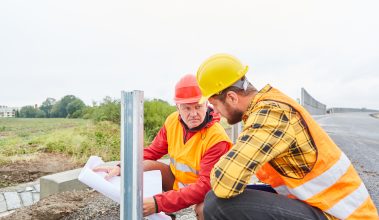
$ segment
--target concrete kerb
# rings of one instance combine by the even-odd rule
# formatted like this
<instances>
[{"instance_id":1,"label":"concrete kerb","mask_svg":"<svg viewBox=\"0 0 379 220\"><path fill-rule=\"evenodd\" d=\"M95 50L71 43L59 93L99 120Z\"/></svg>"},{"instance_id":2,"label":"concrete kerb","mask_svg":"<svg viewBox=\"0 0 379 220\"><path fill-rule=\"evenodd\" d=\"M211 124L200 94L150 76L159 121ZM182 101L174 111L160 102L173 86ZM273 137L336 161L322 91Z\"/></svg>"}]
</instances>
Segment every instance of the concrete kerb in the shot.
<instances>
[{"instance_id":1,"label":"concrete kerb","mask_svg":"<svg viewBox=\"0 0 379 220\"><path fill-rule=\"evenodd\" d=\"M36 180L32 182L24 183L23 183L16 186L11 186L3 188L0 188L0 193L2 192L6 192L17 191L22 188L26 188L35 186L39 184L39 179Z\"/></svg>"},{"instance_id":2,"label":"concrete kerb","mask_svg":"<svg viewBox=\"0 0 379 220\"><path fill-rule=\"evenodd\" d=\"M62 192L66 191L79 190L85 189L88 187L77 180L78 176L81 170L81 168L79 169L71 170L46 176L40 178L40 182L41 188L40 197L43 198L53 194Z\"/></svg>"},{"instance_id":3,"label":"concrete kerb","mask_svg":"<svg viewBox=\"0 0 379 220\"><path fill-rule=\"evenodd\" d=\"M43 198L48 196L54 194L67 191L71 191L87 189L89 187L79 181L78 178L82 168L78 168L78 169L71 170L58 173L46 176L40 178L40 198ZM105 165L109 166L113 166L117 164L119 162L115 161L110 161L112 162L106 162ZM166 164L169 164L169 159L162 159L158 161L160 161Z\"/></svg>"},{"instance_id":4,"label":"concrete kerb","mask_svg":"<svg viewBox=\"0 0 379 220\"><path fill-rule=\"evenodd\" d=\"M78 168L78 169L71 170L58 173L46 176L40 178L40 197L43 198L48 196L54 194L67 191L71 191L87 189L89 187L79 181L78 178L82 168ZM112 162L106 162L105 165L109 166L113 166L117 164L119 162L115 161L110 161Z\"/></svg>"}]
</instances>

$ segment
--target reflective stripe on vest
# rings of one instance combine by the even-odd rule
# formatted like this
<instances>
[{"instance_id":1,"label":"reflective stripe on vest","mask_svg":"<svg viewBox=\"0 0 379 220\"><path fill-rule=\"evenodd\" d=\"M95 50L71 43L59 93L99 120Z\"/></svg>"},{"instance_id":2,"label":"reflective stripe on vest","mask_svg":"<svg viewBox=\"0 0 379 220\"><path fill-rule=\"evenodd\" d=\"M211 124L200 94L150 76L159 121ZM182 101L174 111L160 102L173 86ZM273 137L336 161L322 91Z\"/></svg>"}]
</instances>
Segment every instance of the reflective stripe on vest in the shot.
<instances>
[{"instance_id":1,"label":"reflective stripe on vest","mask_svg":"<svg viewBox=\"0 0 379 220\"><path fill-rule=\"evenodd\" d=\"M274 188L277 193L283 195L287 196L291 194L290 193L288 189L285 185L280 185L282 186L274 187Z\"/></svg>"},{"instance_id":2,"label":"reflective stripe on vest","mask_svg":"<svg viewBox=\"0 0 379 220\"><path fill-rule=\"evenodd\" d=\"M190 172L196 174L194 175L199 175L199 172L196 170L185 164L178 162L174 161L176 160L170 157L170 162L174 165L175 169L183 172Z\"/></svg>"},{"instance_id":3,"label":"reflective stripe on vest","mask_svg":"<svg viewBox=\"0 0 379 220\"><path fill-rule=\"evenodd\" d=\"M187 186L188 186L188 184L184 184L184 183L178 181L178 186L179 188L183 188Z\"/></svg>"},{"instance_id":4,"label":"reflective stripe on vest","mask_svg":"<svg viewBox=\"0 0 379 220\"><path fill-rule=\"evenodd\" d=\"M345 219L351 215L355 210L363 204L363 203L369 196L368 192L365 186L362 181L360 186L352 193L347 196L341 200L331 208L328 210L325 211L341 219Z\"/></svg>"},{"instance_id":5,"label":"reflective stripe on vest","mask_svg":"<svg viewBox=\"0 0 379 220\"><path fill-rule=\"evenodd\" d=\"M284 188L275 187L278 193L283 192L284 195L288 195L289 193L294 195L298 198L302 200L306 200L335 184L343 174L345 174L351 163L344 153L341 153L340 159L330 168L320 175L313 179L295 188L291 189L284 186L288 190L282 189Z\"/></svg>"},{"instance_id":6,"label":"reflective stripe on vest","mask_svg":"<svg viewBox=\"0 0 379 220\"><path fill-rule=\"evenodd\" d=\"M316 195L322 191L330 187L340 179L344 175L351 164L350 160L347 157L344 153L341 153L340 159L332 167L327 170L322 174L311 180L297 187L292 189L283 185L274 188L278 193L283 195L287 195L291 194L302 200L306 200ZM367 199L369 195L365 186L362 182L358 189L353 192L341 200L331 208L325 211L341 219L345 219L351 214Z\"/></svg>"}]
</instances>

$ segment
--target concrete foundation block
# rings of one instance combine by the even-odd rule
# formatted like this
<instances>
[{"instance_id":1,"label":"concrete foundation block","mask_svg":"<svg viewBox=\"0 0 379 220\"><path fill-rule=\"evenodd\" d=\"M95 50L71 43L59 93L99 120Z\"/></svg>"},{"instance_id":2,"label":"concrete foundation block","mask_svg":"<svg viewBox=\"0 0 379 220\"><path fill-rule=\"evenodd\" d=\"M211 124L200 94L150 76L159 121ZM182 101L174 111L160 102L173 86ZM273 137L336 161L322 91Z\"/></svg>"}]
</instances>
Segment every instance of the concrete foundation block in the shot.
<instances>
[{"instance_id":1,"label":"concrete foundation block","mask_svg":"<svg viewBox=\"0 0 379 220\"><path fill-rule=\"evenodd\" d=\"M62 192L87 189L89 187L78 180L78 177L80 173L82 168L78 168L78 169L66 171L46 176L40 178L40 185L35 189L40 190L40 195L39 195L41 199L50 195ZM110 162L106 162L105 165L108 166L114 166L119 163L116 161L112 161Z\"/></svg>"},{"instance_id":2,"label":"concrete foundation block","mask_svg":"<svg viewBox=\"0 0 379 220\"><path fill-rule=\"evenodd\" d=\"M58 193L67 191L82 190L88 188L85 184L81 183L78 179L78 176L82 168L78 168L80 169L71 170L46 176L40 178L40 197L41 199L47 196Z\"/></svg>"}]
</instances>

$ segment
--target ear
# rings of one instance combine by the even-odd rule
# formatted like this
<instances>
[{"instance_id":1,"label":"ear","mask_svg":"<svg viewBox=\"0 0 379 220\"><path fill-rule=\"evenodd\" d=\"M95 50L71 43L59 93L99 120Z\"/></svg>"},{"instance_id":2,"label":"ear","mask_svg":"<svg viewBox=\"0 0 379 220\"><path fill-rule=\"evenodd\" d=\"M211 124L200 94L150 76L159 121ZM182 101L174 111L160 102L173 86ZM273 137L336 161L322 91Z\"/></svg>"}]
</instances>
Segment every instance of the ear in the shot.
<instances>
[{"instance_id":1,"label":"ear","mask_svg":"<svg viewBox=\"0 0 379 220\"><path fill-rule=\"evenodd\" d=\"M228 100L232 103L231 104L235 105L238 104L239 98L237 94L238 93L236 93L233 91L228 91L226 95L226 100Z\"/></svg>"}]
</instances>

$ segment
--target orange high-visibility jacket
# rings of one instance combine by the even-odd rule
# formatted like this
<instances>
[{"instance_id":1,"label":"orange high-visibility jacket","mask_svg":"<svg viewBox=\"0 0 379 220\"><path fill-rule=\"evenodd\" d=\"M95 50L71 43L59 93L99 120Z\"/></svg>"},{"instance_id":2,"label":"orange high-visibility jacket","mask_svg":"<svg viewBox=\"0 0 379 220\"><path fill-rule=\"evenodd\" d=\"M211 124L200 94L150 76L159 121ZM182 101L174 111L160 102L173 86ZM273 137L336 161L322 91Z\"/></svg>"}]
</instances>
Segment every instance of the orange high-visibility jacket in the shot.
<instances>
[{"instance_id":1,"label":"orange high-visibility jacket","mask_svg":"<svg viewBox=\"0 0 379 220\"><path fill-rule=\"evenodd\" d=\"M341 219L378 219L376 207L371 199L365 186L348 158L317 123L305 109L293 100L274 88L271 88L268 92L261 97L258 101L267 100L272 100L290 105L300 114L307 126L311 137L317 149L317 160L312 170L303 179L296 179L283 176L272 167L269 162L263 165L256 173L257 177L262 181L269 184L280 194L286 195L291 198L296 198L322 210L327 213Z\"/></svg>"},{"instance_id":2,"label":"orange high-visibility jacket","mask_svg":"<svg viewBox=\"0 0 379 220\"><path fill-rule=\"evenodd\" d=\"M218 122L209 127L205 127L195 134L184 144L184 135L182 126L178 119L179 115L177 111L168 117L165 123L167 134L168 150L168 154L170 158L170 167L175 179L173 189L177 190L189 184L196 182L200 168L200 162L205 152L211 147L220 142L224 141L230 143L231 147L231 142L224 129Z\"/></svg>"}]
</instances>

